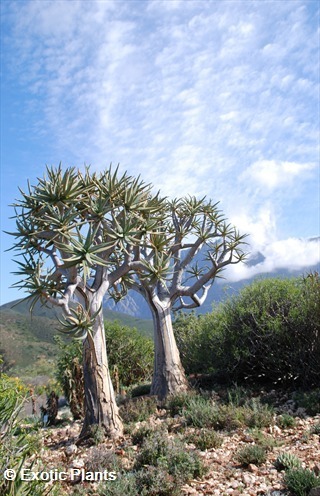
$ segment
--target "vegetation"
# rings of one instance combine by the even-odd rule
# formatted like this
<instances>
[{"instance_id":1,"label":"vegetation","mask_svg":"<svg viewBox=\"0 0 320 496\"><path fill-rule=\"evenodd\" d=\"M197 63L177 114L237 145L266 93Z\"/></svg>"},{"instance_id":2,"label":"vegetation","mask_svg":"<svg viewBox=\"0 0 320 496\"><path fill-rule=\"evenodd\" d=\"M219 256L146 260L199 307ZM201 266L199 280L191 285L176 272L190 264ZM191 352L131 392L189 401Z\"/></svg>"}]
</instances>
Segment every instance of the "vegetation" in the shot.
<instances>
[{"instance_id":1,"label":"vegetation","mask_svg":"<svg viewBox=\"0 0 320 496\"><path fill-rule=\"evenodd\" d=\"M316 476L312 470L301 468L293 469L287 471L284 479L286 485L291 492L296 496L308 496L312 488L319 487L320 485L320 478Z\"/></svg>"},{"instance_id":2,"label":"vegetation","mask_svg":"<svg viewBox=\"0 0 320 496\"><path fill-rule=\"evenodd\" d=\"M182 361L189 373L215 373L216 380L220 378L225 381L241 383L264 384L309 387L318 385L320 376L320 342L318 338L320 323L320 280L318 274L315 273L303 278L258 280L243 289L239 294L215 309L211 314L202 317L178 315L174 327L181 350Z\"/></svg>"},{"instance_id":3,"label":"vegetation","mask_svg":"<svg viewBox=\"0 0 320 496\"><path fill-rule=\"evenodd\" d=\"M246 466L250 464L259 465L265 463L267 457L266 450L262 447L258 445L249 445L240 449L236 454L236 459L241 465Z\"/></svg>"},{"instance_id":4,"label":"vegetation","mask_svg":"<svg viewBox=\"0 0 320 496\"><path fill-rule=\"evenodd\" d=\"M282 470L290 470L294 469L301 468L301 462L299 458L294 455L290 453L281 453L277 458L274 464L277 469L277 470L281 471Z\"/></svg>"},{"instance_id":5,"label":"vegetation","mask_svg":"<svg viewBox=\"0 0 320 496\"><path fill-rule=\"evenodd\" d=\"M27 460L31 455L38 452L41 446L41 442L37 430L29 434L19 427L19 421L18 417L27 396L28 390L26 386L17 378L11 378L4 374L0 374L0 472L1 476L0 481L0 494L8 496L15 496L18 494L25 496L42 496L51 493L50 489L46 489L44 481L24 481L21 477L20 470L23 466L30 469L35 465ZM13 480L6 480L3 476L4 471L9 468L16 471L17 477ZM57 486L54 491L59 491Z\"/></svg>"}]
</instances>

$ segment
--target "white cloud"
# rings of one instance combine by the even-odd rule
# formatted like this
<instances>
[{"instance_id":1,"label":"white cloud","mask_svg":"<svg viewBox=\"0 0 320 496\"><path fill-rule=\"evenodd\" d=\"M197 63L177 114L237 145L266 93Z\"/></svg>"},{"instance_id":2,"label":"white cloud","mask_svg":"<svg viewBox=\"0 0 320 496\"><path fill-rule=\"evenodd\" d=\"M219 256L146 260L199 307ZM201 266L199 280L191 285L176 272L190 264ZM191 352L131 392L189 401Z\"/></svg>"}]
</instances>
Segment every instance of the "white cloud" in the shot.
<instances>
[{"instance_id":1,"label":"white cloud","mask_svg":"<svg viewBox=\"0 0 320 496\"><path fill-rule=\"evenodd\" d=\"M294 180L299 179L300 182L304 181L310 177L310 173L318 166L315 163L311 164L310 163L304 164L293 162L269 160L261 160L254 163L250 166L241 174L240 178L242 181L251 183L254 187L255 185L267 190L267 193L277 188L289 188Z\"/></svg>"},{"instance_id":2,"label":"white cloud","mask_svg":"<svg viewBox=\"0 0 320 496\"><path fill-rule=\"evenodd\" d=\"M278 269L297 270L307 269L320 264L320 239L310 240L294 238L287 238L289 239L279 240L267 244L261 252L265 258L262 262L254 266L250 266L243 264L234 265L230 267L225 271L224 275L228 281L238 281L244 279L248 279L260 274L272 273Z\"/></svg>"}]
</instances>

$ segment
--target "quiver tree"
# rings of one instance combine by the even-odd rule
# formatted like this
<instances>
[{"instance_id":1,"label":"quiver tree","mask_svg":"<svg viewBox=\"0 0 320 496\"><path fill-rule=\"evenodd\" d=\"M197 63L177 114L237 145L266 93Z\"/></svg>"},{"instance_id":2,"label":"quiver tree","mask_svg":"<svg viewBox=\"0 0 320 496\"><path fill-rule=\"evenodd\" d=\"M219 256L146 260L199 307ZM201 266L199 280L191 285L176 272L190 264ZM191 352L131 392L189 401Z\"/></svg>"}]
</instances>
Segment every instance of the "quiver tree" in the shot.
<instances>
[{"instance_id":1,"label":"quiver tree","mask_svg":"<svg viewBox=\"0 0 320 496\"><path fill-rule=\"evenodd\" d=\"M87 168L84 174L74 168L67 168L64 173L61 166L57 168L47 168L47 175L34 186L28 186L28 194L20 190L22 198L14 205L17 231L11 234L17 239L13 247L24 260L18 261L19 269L16 273L24 278L14 285L27 292L31 310L37 301L61 307L63 317L59 320L63 330L83 340L83 354L85 401L85 418L80 438L87 436L95 425L101 426L109 437L119 437L122 433L122 423L119 416L108 366L102 307L104 297L111 286L128 272L133 255L133 246L141 240L140 231L146 233L155 226L156 222L153 218L161 203L157 196L152 196L150 186L125 174L121 177L110 169L100 174L92 173ZM122 261L114 266L114 259Z\"/></svg>"},{"instance_id":2,"label":"quiver tree","mask_svg":"<svg viewBox=\"0 0 320 496\"><path fill-rule=\"evenodd\" d=\"M227 223L215 204L205 198L198 200L194 196L165 203L162 209L161 225L156 232L145 234L144 243L134 248L134 260L131 266L132 271L118 285L118 297L130 287L142 295L148 304L152 314L154 325L155 357L151 393L162 399L168 395L186 390L188 386L187 380L182 366L172 327L172 310L191 309L202 305L216 277L227 265L239 263L245 256L241 248L244 243L244 235L240 235L234 227Z\"/></svg>"}]
</instances>

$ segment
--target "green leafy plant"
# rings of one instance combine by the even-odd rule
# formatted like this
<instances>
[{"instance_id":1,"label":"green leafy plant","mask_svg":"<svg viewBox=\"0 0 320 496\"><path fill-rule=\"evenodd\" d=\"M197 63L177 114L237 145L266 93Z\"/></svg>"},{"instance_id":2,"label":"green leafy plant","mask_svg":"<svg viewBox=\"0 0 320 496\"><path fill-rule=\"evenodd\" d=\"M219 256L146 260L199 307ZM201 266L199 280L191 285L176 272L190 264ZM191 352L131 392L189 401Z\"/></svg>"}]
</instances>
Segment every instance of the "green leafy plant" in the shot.
<instances>
[{"instance_id":1,"label":"green leafy plant","mask_svg":"<svg viewBox=\"0 0 320 496\"><path fill-rule=\"evenodd\" d=\"M238 450L235 456L235 458L241 465L246 466L250 464L260 465L265 463L267 457L265 448L258 445L249 445Z\"/></svg>"},{"instance_id":2,"label":"green leafy plant","mask_svg":"<svg viewBox=\"0 0 320 496\"><path fill-rule=\"evenodd\" d=\"M320 478L316 476L314 472L308 469L300 468L288 470L285 474L284 481L289 490L296 496L307 496L312 488L320 486Z\"/></svg>"},{"instance_id":3,"label":"green leafy plant","mask_svg":"<svg viewBox=\"0 0 320 496\"><path fill-rule=\"evenodd\" d=\"M318 274L301 278L257 280L243 289L235 296L216 307L212 313L200 318L193 316L190 320L190 329L186 317L178 316L175 325L177 340L189 356L184 359L190 373L203 372L211 372L215 374L216 379L231 384L235 381L242 385L258 384L281 385L308 388L319 385L320 371L320 344L318 339L320 322L320 280ZM308 399L299 396L300 404L311 412L319 413L319 395ZM242 407L245 394L230 390L230 400L234 404L238 401Z\"/></svg>"},{"instance_id":4,"label":"green leafy plant","mask_svg":"<svg viewBox=\"0 0 320 496\"><path fill-rule=\"evenodd\" d=\"M222 445L223 439L216 431L208 429L202 429L194 432L186 436L186 441L192 443L199 449L203 451L207 449L217 448Z\"/></svg>"},{"instance_id":5,"label":"green leafy plant","mask_svg":"<svg viewBox=\"0 0 320 496\"><path fill-rule=\"evenodd\" d=\"M295 418L288 414L284 413L277 418L277 424L282 428L287 428L294 427L296 423L296 422Z\"/></svg>"}]
</instances>

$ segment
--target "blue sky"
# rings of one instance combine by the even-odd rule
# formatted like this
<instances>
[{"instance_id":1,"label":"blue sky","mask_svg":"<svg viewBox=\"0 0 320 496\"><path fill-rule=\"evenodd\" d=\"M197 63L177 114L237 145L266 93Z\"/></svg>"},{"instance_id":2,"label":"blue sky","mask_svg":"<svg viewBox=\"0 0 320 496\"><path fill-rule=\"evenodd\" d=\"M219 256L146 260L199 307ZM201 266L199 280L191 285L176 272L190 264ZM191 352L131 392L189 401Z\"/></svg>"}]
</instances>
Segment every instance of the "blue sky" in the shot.
<instances>
[{"instance_id":1,"label":"blue sky","mask_svg":"<svg viewBox=\"0 0 320 496\"><path fill-rule=\"evenodd\" d=\"M228 273L229 280L234 280L280 268L303 269L320 262L319 244L307 240L319 234L319 52L319 0L138 0L30 0L1 0L2 40L1 149L1 230L14 230L14 221L7 219L14 211L6 206L19 196L18 186L25 188L28 178L32 184L44 173L45 164L56 165L61 161L65 166L90 164L95 171L120 162L120 168L151 182L164 194L172 197L190 194L220 200L222 210L241 231L249 233L252 252L260 250L266 258L260 266L255 268L235 266ZM23 295L8 287L14 282L12 252L2 253L13 242L11 237L2 235L1 304Z\"/></svg>"}]
</instances>

